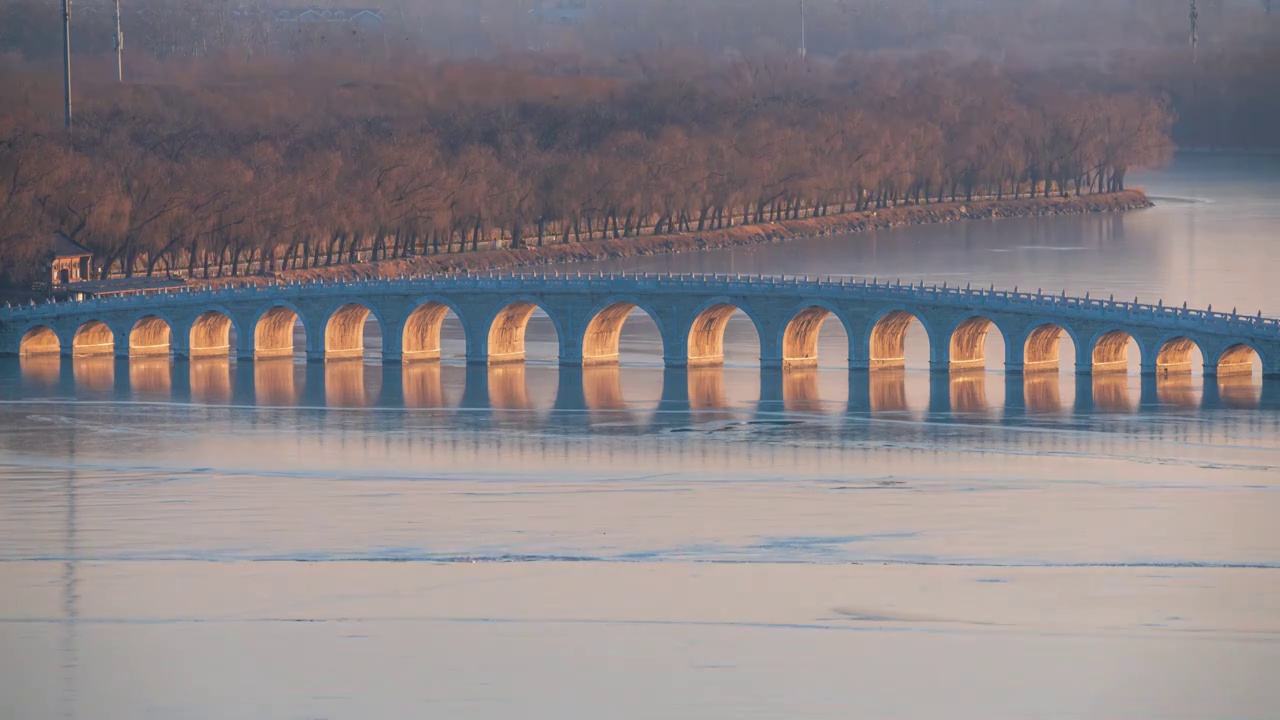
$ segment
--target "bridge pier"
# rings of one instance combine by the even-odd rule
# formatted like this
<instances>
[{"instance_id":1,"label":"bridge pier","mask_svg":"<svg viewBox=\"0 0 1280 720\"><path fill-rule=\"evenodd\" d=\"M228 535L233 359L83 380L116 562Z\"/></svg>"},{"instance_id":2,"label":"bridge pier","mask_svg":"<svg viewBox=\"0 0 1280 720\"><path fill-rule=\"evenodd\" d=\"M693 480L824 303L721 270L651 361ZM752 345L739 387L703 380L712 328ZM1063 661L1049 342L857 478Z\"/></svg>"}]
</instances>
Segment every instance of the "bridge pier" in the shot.
<instances>
[{"instance_id":1,"label":"bridge pier","mask_svg":"<svg viewBox=\"0 0 1280 720\"><path fill-rule=\"evenodd\" d=\"M848 379L847 412L861 414L869 414L872 410L871 385L872 379L870 370L854 368L849 372Z\"/></svg>"},{"instance_id":2,"label":"bridge pier","mask_svg":"<svg viewBox=\"0 0 1280 720\"><path fill-rule=\"evenodd\" d=\"M1263 376L1262 384L1258 402L1258 406L1270 409L1280 409L1280 375L1274 374L1268 374Z\"/></svg>"},{"instance_id":3,"label":"bridge pier","mask_svg":"<svg viewBox=\"0 0 1280 720\"><path fill-rule=\"evenodd\" d=\"M1027 409L1027 384L1031 381L1021 372L1009 373L1007 370L1004 376L1005 398L1004 404L1006 409L1022 415Z\"/></svg>"},{"instance_id":4,"label":"bridge pier","mask_svg":"<svg viewBox=\"0 0 1280 720\"><path fill-rule=\"evenodd\" d=\"M491 407L489 384L489 370L488 365L469 361L466 367L464 387L462 397L459 403L459 408L472 410L487 409Z\"/></svg>"},{"instance_id":5,"label":"bridge pier","mask_svg":"<svg viewBox=\"0 0 1280 720\"><path fill-rule=\"evenodd\" d=\"M231 384L231 402L235 405L251 406L256 404L255 377L255 368L250 344L249 359L238 359L233 364Z\"/></svg>"},{"instance_id":6,"label":"bridge pier","mask_svg":"<svg viewBox=\"0 0 1280 720\"><path fill-rule=\"evenodd\" d=\"M1144 409L1150 409L1164 405L1161 399L1159 389L1160 389L1158 376L1155 372L1147 373L1144 372L1141 376L1138 406L1140 411Z\"/></svg>"},{"instance_id":7,"label":"bridge pier","mask_svg":"<svg viewBox=\"0 0 1280 720\"><path fill-rule=\"evenodd\" d=\"M760 388L757 408L761 412L782 412L786 406L786 386L788 372L779 364L761 367L759 374Z\"/></svg>"},{"instance_id":8,"label":"bridge pier","mask_svg":"<svg viewBox=\"0 0 1280 720\"><path fill-rule=\"evenodd\" d=\"M308 362L303 365L304 371L304 382L301 405L308 407L327 407L327 381L325 364L321 362Z\"/></svg>"},{"instance_id":9,"label":"bridge pier","mask_svg":"<svg viewBox=\"0 0 1280 720\"><path fill-rule=\"evenodd\" d=\"M558 379L557 392L553 406L553 410L564 412L576 412L586 410L588 406L586 399L584 369L581 365L563 364L558 368Z\"/></svg>"},{"instance_id":10,"label":"bridge pier","mask_svg":"<svg viewBox=\"0 0 1280 720\"><path fill-rule=\"evenodd\" d=\"M1093 379L1091 374L1077 372L1075 376L1074 389L1073 411L1077 414L1091 414L1095 409L1093 386Z\"/></svg>"},{"instance_id":11,"label":"bridge pier","mask_svg":"<svg viewBox=\"0 0 1280 720\"><path fill-rule=\"evenodd\" d=\"M170 361L171 383L170 398L173 403L188 404L193 401L191 375L191 362L185 358L175 357Z\"/></svg>"},{"instance_id":12,"label":"bridge pier","mask_svg":"<svg viewBox=\"0 0 1280 720\"><path fill-rule=\"evenodd\" d=\"M662 389L657 409L658 414L678 411L687 412L690 406L690 383L689 372L686 368L677 366L669 366L664 368L662 376Z\"/></svg>"},{"instance_id":13,"label":"bridge pier","mask_svg":"<svg viewBox=\"0 0 1280 720\"><path fill-rule=\"evenodd\" d=\"M948 372L933 371L929 374L929 397L928 414L933 415L950 414L952 409L951 388L951 377L948 367Z\"/></svg>"},{"instance_id":14,"label":"bridge pier","mask_svg":"<svg viewBox=\"0 0 1280 720\"><path fill-rule=\"evenodd\" d=\"M404 408L406 405L404 387L404 371L400 362L384 362L381 368L381 375L380 392L378 402L379 406L393 408Z\"/></svg>"},{"instance_id":15,"label":"bridge pier","mask_svg":"<svg viewBox=\"0 0 1280 720\"><path fill-rule=\"evenodd\" d=\"M112 326L113 338L113 346L111 354L118 358L124 358L126 359L130 357L131 334L126 328L123 332Z\"/></svg>"}]
</instances>

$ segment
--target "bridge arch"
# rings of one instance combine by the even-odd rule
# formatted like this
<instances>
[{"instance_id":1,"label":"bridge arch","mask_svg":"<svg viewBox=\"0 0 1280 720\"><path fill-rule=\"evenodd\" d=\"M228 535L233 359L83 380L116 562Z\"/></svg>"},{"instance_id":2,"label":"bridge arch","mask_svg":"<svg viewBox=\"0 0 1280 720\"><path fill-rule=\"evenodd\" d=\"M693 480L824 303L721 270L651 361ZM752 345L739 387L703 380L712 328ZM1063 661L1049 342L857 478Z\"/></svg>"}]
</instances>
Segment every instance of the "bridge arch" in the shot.
<instances>
[{"instance_id":1,"label":"bridge arch","mask_svg":"<svg viewBox=\"0 0 1280 720\"><path fill-rule=\"evenodd\" d=\"M1143 350L1135 335L1126 329L1116 327L1104 330L1094 335L1090 342L1091 371L1095 374L1110 373L1127 373L1129 366L1129 348L1131 344L1137 345L1140 356Z\"/></svg>"},{"instance_id":2,"label":"bridge arch","mask_svg":"<svg viewBox=\"0 0 1280 720\"><path fill-rule=\"evenodd\" d=\"M558 357L564 357L564 333L559 318L540 301L530 296L518 296L505 302L492 313L488 322L487 341L485 349L485 356L490 364L525 361L526 355L526 334L530 319L536 310L540 310L548 316L557 335Z\"/></svg>"},{"instance_id":3,"label":"bridge arch","mask_svg":"<svg viewBox=\"0 0 1280 720\"><path fill-rule=\"evenodd\" d=\"M1075 331L1070 325L1051 320L1040 320L1033 323L1021 338L1023 354L1023 371L1027 373L1048 372L1056 372L1060 369L1061 351L1061 340L1065 334L1073 347L1073 356L1079 356L1080 342Z\"/></svg>"},{"instance_id":4,"label":"bridge arch","mask_svg":"<svg viewBox=\"0 0 1280 720\"><path fill-rule=\"evenodd\" d=\"M385 324L379 313L372 307L360 301L348 301L344 300L332 307L326 315L324 322L324 358L329 360L357 358L363 359L365 351L366 322L372 316L377 324L380 333L384 331Z\"/></svg>"},{"instance_id":5,"label":"bridge arch","mask_svg":"<svg viewBox=\"0 0 1280 720\"><path fill-rule=\"evenodd\" d=\"M295 324L301 323L304 336L310 331L300 310L289 302L277 301L260 310L254 320L254 358L291 357L294 353L294 344Z\"/></svg>"},{"instance_id":6,"label":"bridge arch","mask_svg":"<svg viewBox=\"0 0 1280 720\"><path fill-rule=\"evenodd\" d=\"M50 326L38 324L27 328L20 337L19 344L19 355L23 357L30 357L48 355L57 355L61 354L62 343L56 332Z\"/></svg>"},{"instance_id":7,"label":"bridge arch","mask_svg":"<svg viewBox=\"0 0 1280 720\"><path fill-rule=\"evenodd\" d=\"M620 340L622 329L634 310L639 309L652 320L657 327L660 342L664 357L666 350L666 333L659 315L647 304L633 297L613 297L593 308L581 341L582 356L584 365L614 364L620 362Z\"/></svg>"},{"instance_id":8,"label":"bridge arch","mask_svg":"<svg viewBox=\"0 0 1280 720\"><path fill-rule=\"evenodd\" d=\"M1244 376L1253 374L1255 362L1260 366L1264 375L1272 373L1276 369L1266 366L1265 356L1250 341L1239 341L1222 350L1215 359L1214 367L1218 376Z\"/></svg>"},{"instance_id":9,"label":"bridge arch","mask_svg":"<svg viewBox=\"0 0 1280 720\"><path fill-rule=\"evenodd\" d=\"M192 321L189 333L189 357L194 358L231 356L233 347L232 334L234 330L236 343L240 342L241 335L232 314L224 308L218 307L203 311Z\"/></svg>"},{"instance_id":10,"label":"bridge arch","mask_svg":"<svg viewBox=\"0 0 1280 720\"><path fill-rule=\"evenodd\" d=\"M827 320L833 316L837 318L844 330L849 345L846 360L852 360L855 356L852 340L856 335L852 330L849 320L835 305L823 300L810 300L802 303L790 311L780 330L778 345L782 350L782 362L784 367L816 367L818 363L818 343L821 329Z\"/></svg>"},{"instance_id":11,"label":"bridge arch","mask_svg":"<svg viewBox=\"0 0 1280 720\"><path fill-rule=\"evenodd\" d=\"M115 333L105 322L95 319L90 319L79 325L73 336L72 347L74 355L110 355L115 353Z\"/></svg>"},{"instance_id":12,"label":"bridge arch","mask_svg":"<svg viewBox=\"0 0 1280 720\"><path fill-rule=\"evenodd\" d=\"M157 313L147 313L135 319L131 327L129 338L129 357L157 356L170 354L172 346L172 324L168 319Z\"/></svg>"},{"instance_id":13,"label":"bridge arch","mask_svg":"<svg viewBox=\"0 0 1280 720\"><path fill-rule=\"evenodd\" d=\"M951 370L986 369L986 345L989 332L994 326L1003 340L1008 340L1005 333L991 318L975 314L961 319L952 326L949 333L949 361Z\"/></svg>"},{"instance_id":14,"label":"bridge arch","mask_svg":"<svg viewBox=\"0 0 1280 720\"><path fill-rule=\"evenodd\" d=\"M881 311L873 320L866 331L865 339L868 350L869 368L874 369L905 369L906 359L906 340L908 331L913 321L918 322L923 327L928 338L929 346L933 347L935 333L927 321L915 311L902 307L892 307Z\"/></svg>"},{"instance_id":15,"label":"bridge arch","mask_svg":"<svg viewBox=\"0 0 1280 720\"><path fill-rule=\"evenodd\" d=\"M760 322L748 305L728 298L714 298L707 301L693 312L686 341L686 364L691 367L714 365L722 365L724 361L724 337L730 318L740 310L751 322L763 352L764 333Z\"/></svg>"},{"instance_id":16,"label":"bridge arch","mask_svg":"<svg viewBox=\"0 0 1280 720\"><path fill-rule=\"evenodd\" d=\"M406 319L402 333L402 357L404 362L440 360L442 355L442 329L447 318L451 313L462 325L464 336L470 337L471 333L463 313L448 300L432 297L418 298L413 310Z\"/></svg>"},{"instance_id":17,"label":"bridge arch","mask_svg":"<svg viewBox=\"0 0 1280 720\"><path fill-rule=\"evenodd\" d=\"M1169 336L1155 344L1156 358L1156 373L1160 376L1166 376L1176 374L1190 374L1193 369L1194 356L1198 354L1203 362L1205 355L1203 349L1197 341L1185 335Z\"/></svg>"}]
</instances>

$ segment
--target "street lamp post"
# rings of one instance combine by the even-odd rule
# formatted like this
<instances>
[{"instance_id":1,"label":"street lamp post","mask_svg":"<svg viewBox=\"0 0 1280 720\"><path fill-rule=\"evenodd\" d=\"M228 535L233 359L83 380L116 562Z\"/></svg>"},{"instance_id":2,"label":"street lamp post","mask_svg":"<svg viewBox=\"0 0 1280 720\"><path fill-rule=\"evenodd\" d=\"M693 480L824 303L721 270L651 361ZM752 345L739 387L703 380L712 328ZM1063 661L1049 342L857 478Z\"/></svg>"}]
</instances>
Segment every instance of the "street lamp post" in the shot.
<instances>
[{"instance_id":1,"label":"street lamp post","mask_svg":"<svg viewBox=\"0 0 1280 720\"><path fill-rule=\"evenodd\" d=\"M70 0L63 0L64 27L63 31L64 49L64 117L66 130L70 132L72 128L71 82L71 72L70 68L71 58L69 29L70 23Z\"/></svg>"},{"instance_id":2,"label":"street lamp post","mask_svg":"<svg viewBox=\"0 0 1280 720\"><path fill-rule=\"evenodd\" d=\"M115 0L115 47L117 58L117 62L118 82L123 82L122 60L123 36L121 27L120 0Z\"/></svg>"},{"instance_id":3,"label":"street lamp post","mask_svg":"<svg viewBox=\"0 0 1280 720\"><path fill-rule=\"evenodd\" d=\"M800 0L800 18L801 30L799 55L803 60L807 55L807 51L805 13L805 4L804 0Z\"/></svg>"}]
</instances>

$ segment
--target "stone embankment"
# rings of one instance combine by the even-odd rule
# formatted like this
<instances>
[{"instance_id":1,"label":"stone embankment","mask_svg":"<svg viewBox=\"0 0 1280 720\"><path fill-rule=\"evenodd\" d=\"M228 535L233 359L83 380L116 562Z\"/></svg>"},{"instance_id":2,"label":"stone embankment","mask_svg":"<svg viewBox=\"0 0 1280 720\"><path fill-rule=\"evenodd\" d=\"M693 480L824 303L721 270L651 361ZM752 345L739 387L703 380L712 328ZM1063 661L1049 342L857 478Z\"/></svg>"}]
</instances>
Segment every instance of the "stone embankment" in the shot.
<instances>
[{"instance_id":1,"label":"stone embankment","mask_svg":"<svg viewBox=\"0 0 1280 720\"><path fill-rule=\"evenodd\" d=\"M907 226L979 219L994 219L1113 212L1152 207L1152 203L1140 189L1118 193L1081 196L917 205L733 227L699 232L590 241L523 248L413 257L375 262L279 272L277 277L288 280L353 280L466 271L471 272L599 260L783 242L809 237L866 232ZM214 280L215 285L277 282L269 278L241 278Z\"/></svg>"}]
</instances>

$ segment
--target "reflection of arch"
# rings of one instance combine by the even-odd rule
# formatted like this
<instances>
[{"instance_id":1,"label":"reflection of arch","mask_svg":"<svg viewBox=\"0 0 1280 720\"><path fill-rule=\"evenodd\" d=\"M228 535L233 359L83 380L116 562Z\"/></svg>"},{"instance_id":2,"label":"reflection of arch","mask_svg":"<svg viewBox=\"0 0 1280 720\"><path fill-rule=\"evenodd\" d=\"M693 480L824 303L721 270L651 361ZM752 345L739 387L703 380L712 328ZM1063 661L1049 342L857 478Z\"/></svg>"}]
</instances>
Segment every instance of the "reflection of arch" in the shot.
<instances>
[{"instance_id":1,"label":"reflection of arch","mask_svg":"<svg viewBox=\"0 0 1280 720\"><path fill-rule=\"evenodd\" d=\"M98 353L93 355L79 357L73 360L73 376L77 389L99 392L112 390L114 386L115 370L115 358Z\"/></svg>"},{"instance_id":2,"label":"reflection of arch","mask_svg":"<svg viewBox=\"0 0 1280 720\"><path fill-rule=\"evenodd\" d=\"M785 410L789 412L801 412L814 413L822 410L818 379L818 370L813 367L803 367L784 371L782 377L782 396Z\"/></svg>"},{"instance_id":3,"label":"reflection of arch","mask_svg":"<svg viewBox=\"0 0 1280 720\"><path fill-rule=\"evenodd\" d=\"M413 363L404 365L402 369L402 390L406 407L421 408L442 408L447 406L440 363Z\"/></svg>"},{"instance_id":4,"label":"reflection of arch","mask_svg":"<svg viewBox=\"0 0 1280 720\"><path fill-rule=\"evenodd\" d=\"M325 359L362 358L364 354L365 324L372 313L381 331L383 324L369 307L359 303L351 302L342 305L333 310L325 324Z\"/></svg>"},{"instance_id":5,"label":"reflection of arch","mask_svg":"<svg viewBox=\"0 0 1280 720\"><path fill-rule=\"evenodd\" d=\"M869 379L869 387L870 407L873 412L896 412L908 410L905 381L905 371L900 368L889 368L882 372L871 373Z\"/></svg>"},{"instance_id":6,"label":"reflection of arch","mask_svg":"<svg viewBox=\"0 0 1280 720\"><path fill-rule=\"evenodd\" d=\"M713 300L704 305L696 314L690 326L687 342L687 362L690 367L724 364L724 339L725 329L731 316L740 309L751 320L758 339L762 342L760 325L748 310L725 300Z\"/></svg>"},{"instance_id":7,"label":"reflection of arch","mask_svg":"<svg viewBox=\"0 0 1280 720\"><path fill-rule=\"evenodd\" d=\"M604 410L619 411L626 410L627 406L623 393L621 381L621 370L615 365L607 364L583 368L582 387L585 406L591 410L600 411Z\"/></svg>"},{"instance_id":8,"label":"reflection of arch","mask_svg":"<svg viewBox=\"0 0 1280 720\"><path fill-rule=\"evenodd\" d=\"M1261 387L1253 382L1252 376L1238 372L1219 377L1217 381L1217 390L1221 401L1225 406L1233 408L1252 408L1257 406L1261 398Z\"/></svg>"},{"instance_id":9,"label":"reflection of arch","mask_svg":"<svg viewBox=\"0 0 1280 720\"><path fill-rule=\"evenodd\" d=\"M300 394L295 377L294 363L287 359L274 359L269 361L253 363L255 396L258 406L281 405L296 405Z\"/></svg>"},{"instance_id":10,"label":"reflection of arch","mask_svg":"<svg viewBox=\"0 0 1280 720\"><path fill-rule=\"evenodd\" d=\"M523 410L532 409L533 405L528 392L525 365L517 363L488 368L488 389L490 406L495 409L510 409Z\"/></svg>"},{"instance_id":11,"label":"reflection of arch","mask_svg":"<svg viewBox=\"0 0 1280 720\"><path fill-rule=\"evenodd\" d=\"M1157 400L1161 405L1165 405L1191 408L1199 406L1200 400L1193 384L1188 362L1188 368L1185 372L1176 370L1167 373L1163 368L1159 369L1160 376L1156 381Z\"/></svg>"},{"instance_id":12,"label":"reflection of arch","mask_svg":"<svg viewBox=\"0 0 1280 720\"><path fill-rule=\"evenodd\" d=\"M723 409L728 406L725 395L724 382L724 372L722 368L704 366L699 368L691 368L687 375L687 387L689 406L690 410L710 410Z\"/></svg>"},{"instance_id":13,"label":"reflection of arch","mask_svg":"<svg viewBox=\"0 0 1280 720\"><path fill-rule=\"evenodd\" d=\"M294 355L294 335L295 323L300 320L302 314L294 307L287 304L276 304L262 311L255 320L254 337L254 354L256 358L286 357ZM308 330L303 322L304 337Z\"/></svg>"},{"instance_id":14,"label":"reflection of arch","mask_svg":"<svg viewBox=\"0 0 1280 720\"><path fill-rule=\"evenodd\" d=\"M25 383L34 385L53 386L58 383L61 373L61 359L58 355L44 354L38 355L24 355L19 358L20 375Z\"/></svg>"},{"instance_id":15,"label":"reflection of arch","mask_svg":"<svg viewBox=\"0 0 1280 720\"><path fill-rule=\"evenodd\" d=\"M984 369L986 362L985 353L987 336L994 323L990 319L980 316L972 316L958 323L951 332L950 341L950 366L952 370ZM982 405L985 406L985 394ZM997 333L1001 332L997 326Z\"/></svg>"},{"instance_id":16,"label":"reflection of arch","mask_svg":"<svg viewBox=\"0 0 1280 720\"><path fill-rule=\"evenodd\" d=\"M1061 339L1065 331L1073 344L1078 344L1078 340L1071 330L1055 323L1047 322L1031 329L1026 336L1023 348L1023 371L1028 373L1041 372L1057 372L1060 366L1060 349Z\"/></svg>"},{"instance_id":17,"label":"reflection of arch","mask_svg":"<svg viewBox=\"0 0 1280 720\"><path fill-rule=\"evenodd\" d=\"M197 317L192 324L189 337L189 354L191 358L229 356L231 348L230 335L233 323L230 315L219 310L208 310Z\"/></svg>"},{"instance_id":18,"label":"reflection of arch","mask_svg":"<svg viewBox=\"0 0 1280 720\"><path fill-rule=\"evenodd\" d=\"M1227 348L1219 355L1217 365L1217 373L1219 377L1226 375L1252 375L1255 358L1260 360L1261 356L1254 347L1247 343L1238 343ZM1263 367L1265 373L1269 368Z\"/></svg>"},{"instance_id":19,"label":"reflection of arch","mask_svg":"<svg viewBox=\"0 0 1280 720\"><path fill-rule=\"evenodd\" d=\"M135 322L129 336L129 353L130 357L143 356L169 355L171 346L171 326L169 322L157 315L145 315Z\"/></svg>"},{"instance_id":20,"label":"reflection of arch","mask_svg":"<svg viewBox=\"0 0 1280 720\"><path fill-rule=\"evenodd\" d=\"M963 374L951 377L949 385L949 398L952 411L977 412L987 409L988 403L986 393L986 377L982 374L974 373L972 374Z\"/></svg>"},{"instance_id":21,"label":"reflection of arch","mask_svg":"<svg viewBox=\"0 0 1280 720\"><path fill-rule=\"evenodd\" d=\"M843 326L847 337L854 337L844 316L833 308L819 301L807 304L796 310L783 328L781 342L783 367L815 367L818 363L818 344L821 328L829 316L835 315Z\"/></svg>"},{"instance_id":22,"label":"reflection of arch","mask_svg":"<svg viewBox=\"0 0 1280 720\"><path fill-rule=\"evenodd\" d=\"M618 363L619 359L619 345L621 332L626 320L637 307L652 319L658 328L660 341L663 336L663 329L657 314L639 303L629 300L614 300L594 310L583 336L582 345L583 365Z\"/></svg>"},{"instance_id":23,"label":"reflection of arch","mask_svg":"<svg viewBox=\"0 0 1280 720\"><path fill-rule=\"evenodd\" d=\"M1158 375L1166 376L1172 374L1190 373L1192 369L1192 352L1200 349L1198 343L1184 335L1170 339L1157 346L1156 369Z\"/></svg>"},{"instance_id":24,"label":"reflection of arch","mask_svg":"<svg viewBox=\"0 0 1280 720\"><path fill-rule=\"evenodd\" d=\"M1102 333L1094 339L1092 353L1092 372L1096 374L1100 373L1117 372L1123 373L1128 371L1128 349L1130 342L1134 340L1133 336L1127 331L1119 329L1114 329Z\"/></svg>"},{"instance_id":25,"label":"reflection of arch","mask_svg":"<svg viewBox=\"0 0 1280 720\"><path fill-rule=\"evenodd\" d=\"M375 388L367 388L367 369L364 363L342 362L338 363L326 363L324 367L324 388L326 405L330 407L366 407L379 396L381 374L377 374L373 381L380 384Z\"/></svg>"},{"instance_id":26,"label":"reflection of arch","mask_svg":"<svg viewBox=\"0 0 1280 720\"><path fill-rule=\"evenodd\" d=\"M1092 396L1095 407L1100 410L1128 412L1133 410L1135 406L1131 400L1128 384L1128 376L1118 373L1107 373L1099 374L1095 373L1092 378Z\"/></svg>"},{"instance_id":27,"label":"reflection of arch","mask_svg":"<svg viewBox=\"0 0 1280 720\"><path fill-rule=\"evenodd\" d=\"M525 336L529 321L535 310L542 309L551 320L557 335L558 342L563 345L563 333L556 317L534 301L527 299L518 299L508 304L497 311L490 322L488 334L487 357L490 364L524 361L526 354Z\"/></svg>"},{"instance_id":28,"label":"reflection of arch","mask_svg":"<svg viewBox=\"0 0 1280 720\"><path fill-rule=\"evenodd\" d=\"M451 311L463 324L464 335L470 335L461 314L448 302L436 300L423 300L406 319L402 336L402 360L407 362L417 360L437 360L441 358L441 333L444 321Z\"/></svg>"},{"instance_id":29,"label":"reflection of arch","mask_svg":"<svg viewBox=\"0 0 1280 720\"><path fill-rule=\"evenodd\" d=\"M82 324L76 331L73 338L73 354L78 355L101 355L114 354L115 338L111 328L101 321L95 320L89 320Z\"/></svg>"},{"instance_id":30,"label":"reflection of arch","mask_svg":"<svg viewBox=\"0 0 1280 720\"><path fill-rule=\"evenodd\" d=\"M41 355L58 355L61 351L61 343L55 331L46 326L38 325L27 330L21 337L19 349L19 355L23 357L31 357Z\"/></svg>"},{"instance_id":31,"label":"reflection of arch","mask_svg":"<svg viewBox=\"0 0 1280 720\"><path fill-rule=\"evenodd\" d=\"M905 341L907 332L913 320L919 321L924 328L932 344L932 331L923 319L906 310L896 309L882 312L873 323L868 333L869 365L871 369L905 368Z\"/></svg>"},{"instance_id":32,"label":"reflection of arch","mask_svg":"<svg viewBox=\"0 0 1280 720\"><path fill-rule=\"evenodd\" d=\"M1023 380L1023 396L1025 408L1033 412L1056 412L1062 409L1060 386L1060 379L1056 373L1043 372L1026 375Z\"/></svg>"},{"instance_id":33,"label":"reflection of arch","mask_svg":"<svg viewBox=\"0 0 1280 720\"><path fill-rule=\"evenodd\" d=\"M189 382L192 399L201 402L229 402L232 397L231 367L229 357L219 356L209 356L203 359L192 361L189 367Z\"/></svg>"},{"instance_id":34,"label":"reflection of arch","mask_svg":"<svg viewBox=\"0 0 1280 720\"><path fill-rule=\"evenodd\" d=\"M143 355L137 358L131 358L128 365L130 390L134 395L157 397L169 397L172 387L172 366L168 359L159 357Z\"/></svg>"}]
</instances>

